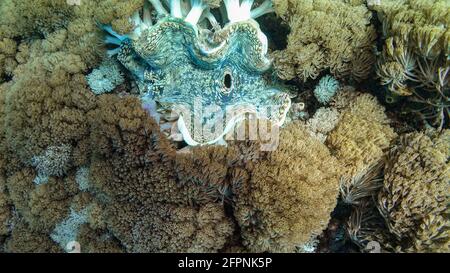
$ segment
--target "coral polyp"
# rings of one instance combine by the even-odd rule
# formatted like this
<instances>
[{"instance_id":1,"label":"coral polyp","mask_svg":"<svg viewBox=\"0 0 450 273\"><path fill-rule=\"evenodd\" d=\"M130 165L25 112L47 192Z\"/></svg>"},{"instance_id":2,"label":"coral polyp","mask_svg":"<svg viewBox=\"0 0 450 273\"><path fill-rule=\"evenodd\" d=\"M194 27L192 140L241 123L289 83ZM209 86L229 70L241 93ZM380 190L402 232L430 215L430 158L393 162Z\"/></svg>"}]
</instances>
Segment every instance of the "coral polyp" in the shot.
<instances>
[{"instance_id":1,"label":"coral polyp","mask_svg":"<svg viewBox=\"0 0 450 273\"><path fill-rule=\"evenodd\" d=\"M267 39L254 18L264 14L272 9L270 0L251 11L253 1L224 1L224 7L227 13L228 22L221 28L210 8L218 5L210 1L192 0L188 6L186 1L169 1L170 12L159 0L151 0L151 5L156 12L157 21L154 25L150 5L145 5L142 13L136 12L132 18L135 27L132 33L120 35L107 26L103 28L110 34L105 41L114 48L109 51L110 55L115 56L133 76L139 88L140 96L143 103L150 100L156 101L161 109L174 113L179 117L177 124L185 142L190 145L211 144L221 141L249 114L261 118L268 118L275 126L283 124L291 103L289 95L276 87L267 72L271 70L271 62L267 56L268 46Z\"/></svg>"}]
</instances>

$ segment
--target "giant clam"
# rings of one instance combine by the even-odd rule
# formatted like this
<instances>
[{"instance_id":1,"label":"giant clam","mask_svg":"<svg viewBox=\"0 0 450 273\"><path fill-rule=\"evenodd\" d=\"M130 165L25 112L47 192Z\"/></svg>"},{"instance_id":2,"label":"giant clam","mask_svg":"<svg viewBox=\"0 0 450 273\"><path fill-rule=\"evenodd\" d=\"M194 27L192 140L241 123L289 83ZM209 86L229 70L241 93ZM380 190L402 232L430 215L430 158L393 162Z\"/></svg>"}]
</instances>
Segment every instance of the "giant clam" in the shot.
<instances>
[{"instance_id":1,"label":"giant clam","mask_svg":"<svg viewBox=\"0 0 450 273\"><path fill-rule=\"evenodd\" d=\"M221 27L212 11L213 6L218 6L221 1L193 0L189 1L177 0L164 1L156 0L149 0L144 7L143 11L135 13L132 19L135 27L133 32L126 35L120 35L113 31L111 27L103 26L108 33L106 42L115 48L109 50L110 56L116 56L118 61L131 73L139 87L142 101L156 101L162 109L174 111L178 114L177 126L185 142L190 145L211 144L223 141L228 132L232 132L236 125L249 116L267 119L273 124L281 126L291 105L290 95L275 87L270 73L271 63L267 53L268 49L267 38L254 19L272 10L271 2L267 0L252 10L254 0L224 0L221 7L222 16L227 22Z\"/></svg>"}]
</instances>

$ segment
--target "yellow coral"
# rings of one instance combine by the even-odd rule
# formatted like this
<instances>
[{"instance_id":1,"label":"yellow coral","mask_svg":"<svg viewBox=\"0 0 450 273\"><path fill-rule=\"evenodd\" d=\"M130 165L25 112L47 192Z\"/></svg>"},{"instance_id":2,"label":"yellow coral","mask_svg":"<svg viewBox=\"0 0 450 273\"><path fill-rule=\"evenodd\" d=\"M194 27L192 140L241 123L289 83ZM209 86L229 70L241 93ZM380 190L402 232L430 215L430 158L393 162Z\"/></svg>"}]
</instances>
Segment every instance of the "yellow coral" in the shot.
<instances>
[{"instance_id":1,"label":"yellow coral","mask_svg":"<svg viewBox=\"0 0 450 273\"><path fill-rule=\"evenodd\" d=\"M236 190L235 207L234 214L239 224L244 245L252 252L292 252L300 245L307 242L314 235L318 235L327 226L331 213L335 206L338 193L338 174L339 164L322 143L310 136L306 129L294 123L280 133L280 144L276 151L270 152L255 162L253 167L249 166L250 175L247 179L241 176L239 185Z\"/></svg>"},{"instance_id":2,"label":"yellow coral","mask_svg":"<svg viewBox=\"0 0 450 273\"><path fill-rule=\"evenodd\" d=\"M389 120L384 112L384 108L378 103L376 98L368 94L360 94L352 92L353 95L348 97L344 94L339 95L335 102L337 108L342 107L341 119L334 130L329 134L326 142L329 147L342 164L340 184L341 196L345 203L358 204L362 198L370 196L379 189L379 176L382 166L381 162L386 150L397 135L389 125Z\"/></svg>"},{"instance_id":3,"label":"yellow coral","mask_svg":"<svg viewBox=\"0 0 450 273\"><path fill-rule=\"evenodd\" d=\"M345 176L352 177L369 166L381 160L385 149L389 148L391 141L397 136L389 125L389 121L384 112L384 108L378 103L376 98L368 94L363 94L356 97L343 112L341 119L336 128L330 134L327 139L327 144L343 165L343 172Z\"/></svg>"},{"instance_id":4,"label":"yellow coral","mask_svg":"<svg viewBox=\"0 0 450 273\"><path fill-rule=\"evenodd\" d=\"M376 37L376 30L370 23L371 15L362 1L348 1L340 0L336 1L320 0L274 0L275 10L280 17L290 25L291 31L288 37L288 45L286 50L274 52L274 65L279 76L286 80L297 78L303 81L316 78L322 71L329 69L334 76L340 79L350 77L359 81L367 78L371 71L371 67L375 60L372 50L372 45Z\"/></svg>"}]
</instances>

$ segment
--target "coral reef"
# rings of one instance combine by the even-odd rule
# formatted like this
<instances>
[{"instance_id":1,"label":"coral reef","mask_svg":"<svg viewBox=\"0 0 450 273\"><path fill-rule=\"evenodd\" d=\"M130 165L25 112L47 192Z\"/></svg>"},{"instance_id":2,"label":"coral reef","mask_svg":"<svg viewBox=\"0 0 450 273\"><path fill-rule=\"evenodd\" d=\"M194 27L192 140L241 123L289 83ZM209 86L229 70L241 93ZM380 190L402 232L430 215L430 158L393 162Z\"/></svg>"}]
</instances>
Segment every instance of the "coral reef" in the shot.
<instances>
[{"instance_id":1,"label":"coral reef","mask_svg":"<svg viewBox=\"0 0 450 273\"><path fill-rule=\"evenodd\" d=\"M364 253L373 241L379 242L384 252L449 252L449 222L448 218L450 132L443 129L448 96L448 38L447 2L410 0L367 4L377 13L382 24L378 25L362 0L241 0L116 0L48 1L2 0L0 4L0 181L0 252L318 252L327 234L348 238ZM378 61L378 74L390 93L418 99L422 91L440 95L439 100L431 99L435 115L444 117L433 124L439 129L421 132L409 127L406 134L397 109L386 110L371 94L355 92L362 87L336 84L352 84L367 78L374 62L375 26L381 26L384 49ZM287 49L271 48L274 38L261 32L259 17L273 11L290 27ZM368 91L381 92L373 80L362 84ZM216 123L227 108L232 108L231 119ZM389 67L400 69L402 73L385 73ZM270 53L276 59L272 70ZM347 222L346 230L338 221ZM339 212L345 206L348 214ZM198 110L207 115L198 117ZM318 77L322 80L305 82Z\"/></svg>"},{"instance_id":2,"label":"coral reef","mask_svg":"<svg viewBox=\"0 0 450 273\"><path fill-rule=\"evenodd\" d=\"M9 224L11 216L10 205L10 201L8 195L6 191L6 182L4 176L0 176L0 236L3 236L8 235L9 231Z\"/></svg>"},{"instance_id":3,"label":"coral reef","mask_svg":"<svg viewBox=\"0 0 450 273\"><path fill-rule=\"evenodd\" d=\"M318 109L317 110L313 117L309 119L306 123L306 127L312 135L323 143L325 142L328 135L337 125L340 119L340 114L338 110L334 108L330 107L330 108L323 107Z\"/></svg>"},{"instance_id":4,"label":"coral reef","mask_svg":"<svg viewBox=\"0 0 450 273\"><path fill-rule=\"evenodd\" d=\"M334 152L335 156L343 163L344 172L347 176L352 177L365 168L381 160L385 150L390 147L390 143L397 136L389 125L389 121L384 111L384 108L380 105L375 97L369 94L361 94L351 101L348 106L342 111L341 118L337 126L329 135L327 139L327 144Z\"/></svg>"},{"instance_id":5,"label":"coral reef","mask_svg":"<svg viewBox=\"0 0 450 273\"><path fill-rule=\"evenodd\" d=\"M376 35L376 29L370 24L371 14L365 5L364 1L352 1L338 0L334 1L322 0L273 0L275 12L290 26L291 31L288 37L288 44L285 50L277 51L273 53L277 75L286 80L296 79L303 81L316 78L324 71L329 70L332 75L338 79L351 78L358 81L364 80L368 77L375 62L375 56L372 48Z\"/></svg>"},{"instance_id":6,"label":"coral reef","mask_svg":"<svg viewBox=\"0 0 450 273\"><path fill-rule=\"evenodd\" d=\"M31 165L34 166L37 171L39 176L57 176L59 177L64 175L70 167L71 151L72 147L69 145L63 145L59 146L54 146L48 147L42 155L38 155L34 156L31 160Z\"/></svg>"},{"instance_id":7,"label":"coral reef","mask_svg":"<svg viewBox=\"0 0 450 273\"><path fill-rule=\"evenodd\" d=\"M371 7L376 10L382 24L382 30L384 42L383 50L377 63L377 74L380 79L381 84L387 86L387 98L391 101L395 101L395 97L402 96L408 97L408 103L406 107L410 112L418 113L422 119L441 129L448 126L449 112L449 99L450 95L449 80L450 68L449 55L450 51L449 40L450 31L448 27L450 23L448 12L450 8L450 3L444 0L434 1L422 1L418 0L398 1L387 0Z\"/></svg>"},{"instance_id":8,"label":"coral reef","mask_svg":"<svg viewBox=\"0 0 450 273\"><path fill-rule=\"evenodd\" d=\"M97 30L96 20L100 5L104 7L122 2L123 6L129 6L131 1L104 1L100 4L95 1L83 0L83 5L75 6L67 5L66 1L42 1L36 2L7 0L1 2L0 7L4 15L0 20L0 62L1 66L0 109L0 144L2 157L0 166L1 174L1 234L7 236L5 246L7 251L62 251L56 244L46 248L44 241L51 242L50 231L68 215L70 205L78 194L78 189L72 168L86 165L89 156L88 147L89 134L86 114L95 107L95 98L87 87L84 74L99 61L102 54L101 32ZM110 14L100 22L109 23L120 18L127 18L133 10L116 8L114 14ZM42 247L32 245L35 240L42 240ZM28 167L35 165L37 172ZM20 220L15 220L15 214L19 215ZM60 149L71 152L59 153ZM30 236L42 237L31 240Z\"/></svg>"},{"instance_id":9,"label":"coral reef","mask_svg":"<svg viewBox=\"0 0 450 273\"><path fill-rule=\"evenodd\" d=\"M225 202L233 207L233 214L239 226L243 246L236 245L241 251L260 252L289 252L298 251L302 245L307 245L312 237L320 233L326 226L336 202L338 194L338 183L339 179L338 170L340 166L336 159L331 156L326 146L310 136L306 128L301 124L297 122L289 124L281 133L280 142L276 150L272 151L261 151L259 141L231 142L226 148L219 146L210 146L194 148L189 153L177 155L177 172L182 180L195 182L209 189L208 196ZM296 161L291 161L290 156L296 154ZM280 194L273 195L274 190ZM321 196L320 203L318 197Z\"/></svg>"},{"instance_id":10,"label":"coral reef","mask_svg":"<svg viewBox=\"0 0 450 273\"><path fill-rule=\"evenodd\" d=\"M55 253L59 252L59 247L49 238L47 234L33 231L28 228L27 224L23 222L20 222L15 225L10 237L5 244L5 248L6 252L17 253Z\"/></svg>"},{"instance_id":11,"label":"coral reef","mask_svg":"<svg viewBox=\"0 0 450 273\"><path fill-rule=\"evenodd\" d=\"M90 183L97 195L106 197L100 199L106 205L105 211L107 227L129 252L182 252L193 251L208 252L220 250L234 231L233 223L225 216L224 207L208 196L206 187L192 181L184 180L178 181L177 172L174 171L175 150L160 131L157 125L140 106L138 98L119 98L112 95L99 97L98 108L90 114L93 132L90 139L95 145L95 158L90 168ZM120 123L120 128L115 127Z\"/></svg>"},{"instance_id":12,"label":"coral reef","mask_svg":"<svg viewBox=\"0 0 450 273\"><path fill-rule=\"evenodd\" d=\"M13 70L16 68L17 64L17 60L16 62L15 56L17 52L17 44L14 40L6 38L2 38L4 39L0 41L0 82L3 82L6 78L11 77L12 77L13 73Z\"/></svg>"},{"instance_id":13,"label":"coral reef","mask_svg":"<svg viewBox=\"0 0 450 273\"><path fill-rule=\"evenodd\" d=\"M78 212L73 209L71 209L68 217L61 222L56 225L50 236L54 242L58 243L62 249L66 249L66 247L70 242L74 242L77 238L81 225L87 223L88 213L88 208L86 208Z\"/></svg>"}]
</instances>

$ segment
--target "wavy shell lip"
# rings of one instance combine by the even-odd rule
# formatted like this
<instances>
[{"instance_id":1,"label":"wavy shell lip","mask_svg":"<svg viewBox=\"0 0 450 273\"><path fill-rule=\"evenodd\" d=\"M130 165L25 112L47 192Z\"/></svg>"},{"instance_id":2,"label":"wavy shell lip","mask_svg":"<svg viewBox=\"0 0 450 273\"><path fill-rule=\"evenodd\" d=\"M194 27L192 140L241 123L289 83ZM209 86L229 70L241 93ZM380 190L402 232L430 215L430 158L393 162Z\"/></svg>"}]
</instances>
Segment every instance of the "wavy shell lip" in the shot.
<instances>
[{"instance_id":1,"label":"wavy shell lip","mask_svg":"<svg viewBox=\"0 0 450 273\"><path fill-rule=\"evenodd\" d=\"M291 106L291 101L289 96L285 93L279 93L274 89L275 97L266 101L275 103L271 105L263 105L258 107L258 102L245 102L227 106L226 110L210 118L211 112L207 110L199 109L194 109L187 107L183 110L179 110L178 114L179 118L177 122L178 128L187 144L192 146L201 145L207 145L221 142L229 133L233 133L234 128L249 116L249 114L257 119L268 120L272 125L280 127L284 124L289 110ZM207 130L211 128L207 125L209 123L224 129L219 132L212 133ZM205 120L203 113L207 116L204 123L197 122L200 120Z\"/></svg>"},{"instance_id":2,"label":"wavy shell lip","mask_svg":"<svg viewBox=\"0 0 450 273\"><path fill-rule=\"evenodd\" d=\"M215 134L213 138L207 139L204 135L200 135L201 139L197 139L192 129L189 129L184 117L181 114L177 122L178 128L183 136L183 140L190 146L205 145L209 145L222 142L227 135L234 132L232 131L243 121L247 119L247 114L252 114L258 119L263 119L268 117L259 115L258 111L252 107L247 107L242 105L240 106L236 106L236 108L242 107L241 111L234 110L236 112L225 125L223 130L219 134ZM281 119L272 123L280 127L286 117L287 112L283 112L283 115Z\"/></svg>"},{"instance_id":3,"label":"wavy shell lip","mask_svg":"<svg viewBox=\"0 0 450 273\"><path fill-rule=\"evenodd\" d=\"M212 33L199 33L188 23L178 18L166 17L155 25L148 28L141 32L140 36L132 41L133 48L140 57L145 60L151 65L155 67L166 65L167 60L160 57L162 54L174 58L178 55L183 54L189 54L195 62L206 67L213 67L224 62L231 51L236 50L237 46L244 47L246 62L249 70L262 73L270 68L272 62L267 57L268 44L266 36L261 32L257 23L253 19L227 24L222 30ZM161 48L167 48L166 52L161 52Z\"/></svg>"}]
</instances>

